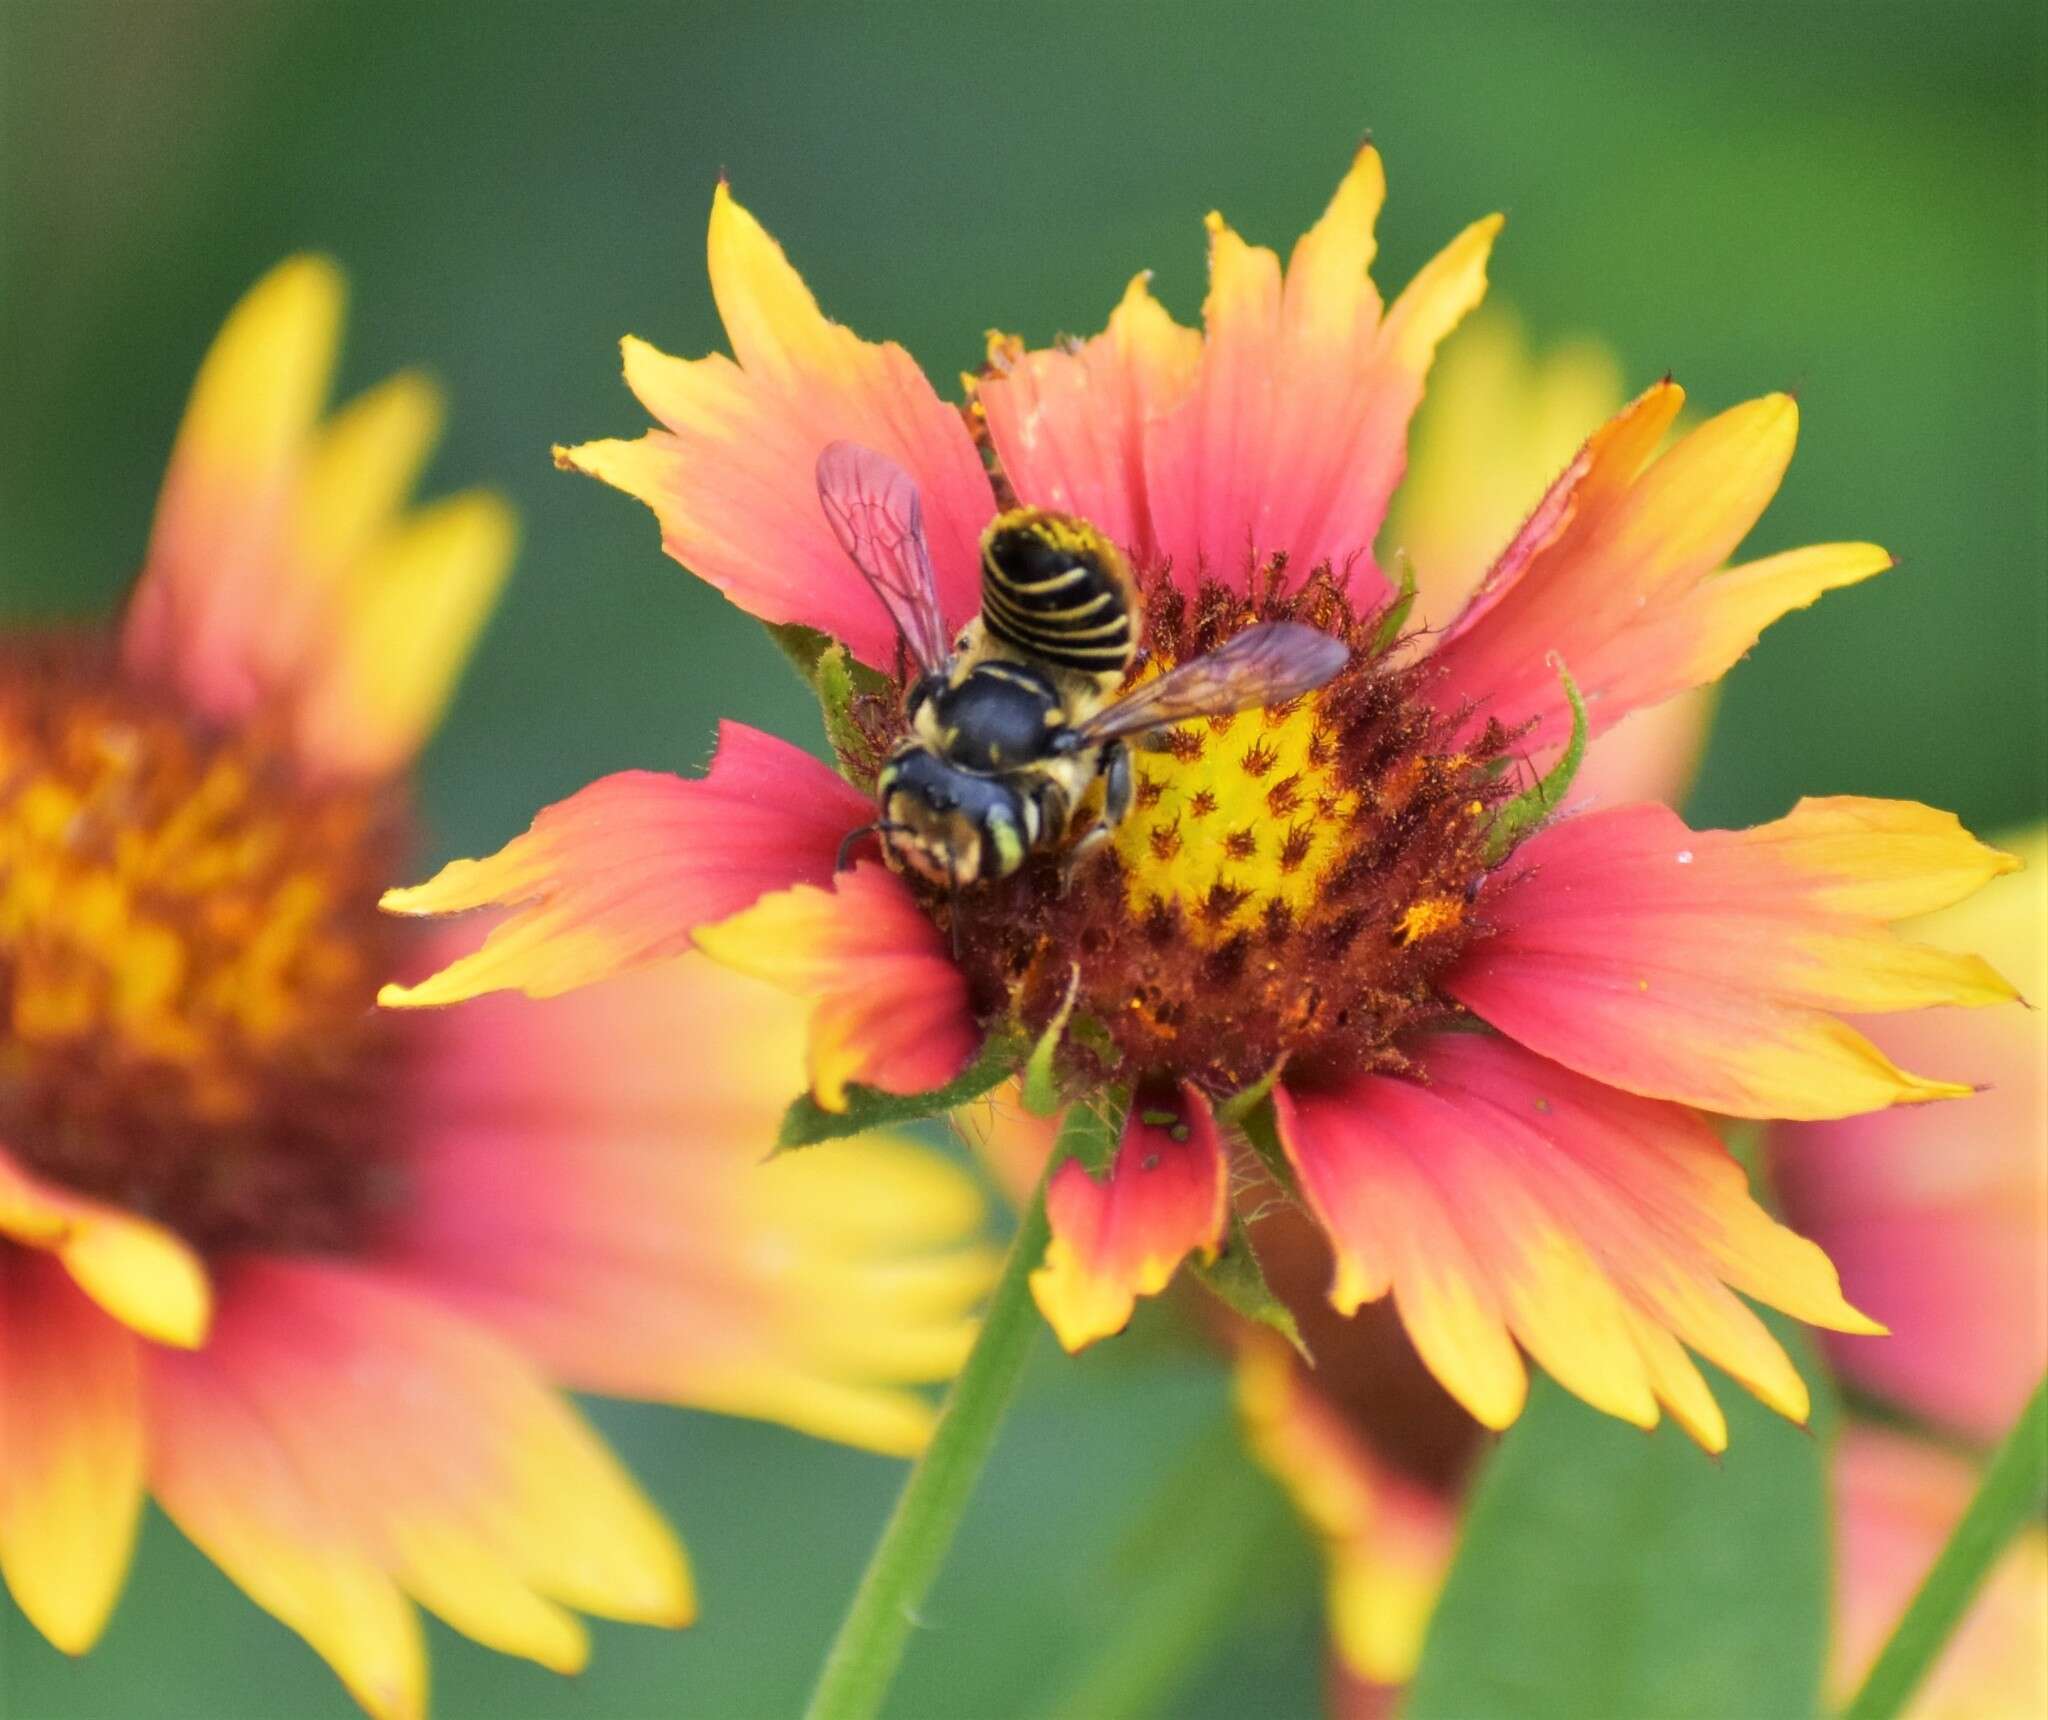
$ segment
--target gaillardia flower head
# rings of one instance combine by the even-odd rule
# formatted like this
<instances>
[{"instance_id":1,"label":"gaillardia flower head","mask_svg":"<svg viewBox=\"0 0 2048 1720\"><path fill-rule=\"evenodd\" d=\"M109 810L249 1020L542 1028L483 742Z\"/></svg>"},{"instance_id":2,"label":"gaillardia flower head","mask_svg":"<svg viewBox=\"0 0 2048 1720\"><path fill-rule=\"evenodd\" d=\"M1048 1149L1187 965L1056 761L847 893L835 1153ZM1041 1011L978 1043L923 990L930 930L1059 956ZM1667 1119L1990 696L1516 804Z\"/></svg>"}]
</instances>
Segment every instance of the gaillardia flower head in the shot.
<instances>
[{"instance_id":1,"label":"gaillardia flower head","mask_svg":"<svg viewBox=\"0 0 2048 1720\"><path fill-rule=\"evenodd\" d=\"M524 1004L419 1021L375 1010L378 981L436 960L376 909L408 836L403 774L445 698L510 561L514 527L502 503L479 493L400 511L439 419L433 390L402 375L320 421L341 320L342 283L328 263L298 258L268 275L234 312L204 366L172 460L144 570L119 636L0 638L0 1530L0 1573L24 1611L58 1647L79 1653L98 1637L123 1581L144 1491L257 1602L304 1636L380 1717L422 1713L427 1679L415 1601L485 1644L572 1671L588 1652L579 1613L680 1625L694 1606L681 1548L556 1385L760 1414L893 1452L918 1446L929 1412L906 1387L956 1366L987 1271L972 1185L904 1141L851 1142L846 1155L758 1167L777 1114L757 1092L801 1071L802 1009L699 958L590 991L537 1042ZM633 1078L590 1077L591 1061L638 1045ZM679 1037L703 1050L701 1069L660 1054Z\"/></svg>"},{"instance_id":2,"label":"gaillardia flower head","mask_svg":"<svg viewBox=\"0 0 2048 1720\"><path fill-rule=\"evenodd\" d=\"M1726 1432L1688 1344L1795 1417L1806 1390L1738 1291L1823 1325L1866 1330L1821 1253L1767 1218L1699 1113L1822 1118L1967 1091L1896 1066L1840 1016L2011 998L1985 963L1901 942L1888 922L1964 895L2009 863L1928 807L1850 798L1807 801L1760 830L1693 831L1658 803L1598 805L1556 817L1577 753L1627 716L1717 679L1778 615L1889 565L1873 545L1827 544L1727 567L1790 460L1797 408L1774 395L1707 419L1666 447L1683 394L1653 386L1582 443L1455 610L1422 631L1408 625L1399 546L1377 543L1436 346L1480 297L1498 219L1476 222L1385 305L1368 276L1383 173L1366 149L1286 265L1212 216L1204 328L1181 327L1136 278L1099 336L1040 350L997 336L962 408L943 403L906 354L827 321L772 240L721 186L712 206L709 271L734 354L683 362L629 339L625 375L660 427L559 455L650 504L672 555L771 624L812 668L841 773L767 737L729 727L707 777L613 776L546 812L503 850L386 899L401 912L515 909L472 955L389 1002L442 1004L501 986L543 995L696 948L793 993L809 1008L810 1111L859 1119L877 1091L948 1105L1030 1061L1038 1096L1118 1102L1121 1138L1054 1173L1038 1301L1070 1347L1112 1332L1190 1256L1213 1257L1230 1236L1230 1161L1242 1135L1329 1235L1340 1311L1390 1295L1422 1358L1474 1416L1500 1427L1524 1401L1524 1351L1597 1406L1647 1426L1666 1409L1709 1446ZM1336 640L1340 667L1312 687L1198 704L1175 726L1130 738L1121 771L1054 670L1125 615L1143 616L1125 699L1280 622ZM958 887L841 844L878 815L873 783L909 746L936 750L971 781L941 786L970 826L1022 783L1008 760L1089 747L1098 774L982 850ZM1004 709L1045 714L998 745L954 718L955 675L921 673L935 641L1022 691ZM840 442L863 449L865 538L828 461L820 507L819 457Z\"/></svg>"}]
</instances>

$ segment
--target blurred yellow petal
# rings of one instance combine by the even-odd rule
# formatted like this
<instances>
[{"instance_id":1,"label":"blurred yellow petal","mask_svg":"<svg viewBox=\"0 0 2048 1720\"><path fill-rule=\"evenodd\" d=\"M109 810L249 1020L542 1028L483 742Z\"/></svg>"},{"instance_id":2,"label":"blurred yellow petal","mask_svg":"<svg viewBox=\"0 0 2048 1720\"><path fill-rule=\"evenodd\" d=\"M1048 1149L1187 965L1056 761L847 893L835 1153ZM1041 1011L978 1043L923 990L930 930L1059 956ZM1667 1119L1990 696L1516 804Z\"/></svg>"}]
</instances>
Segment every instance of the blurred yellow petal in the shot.
<instances>
[{"instance_id":1,"label":"blurred yellow petal","mask_svg":"<svg viewBox=\"0 0 2048 1720\"><path fill-rule=\"evenodd\" d=\"M202 365L171 458L144 567L125 630L124 651L128 666L146 677L176 685L217 715L237 714L247 697L249 633L265 610L291 544L290 522L301 460L327 393L339 343L346 288L338 269L324 257L298 256L275 267L234 307Z\"/></svg>"},{"instance_id":2,"label":"blurred yellow petal","mask_svg":"<svg viewBox=\"0 0 2048 1720\"><path fill-rule=\"evenodd\" d=\"M402 509L439 437L446 406L439 389L419 372L401 372L371 388L337 412L312 440L306 459L298 520L301 550L318 569L338 571L350 567L383 535Z\"/></svg>"},{"instance_id":3,"label":"blurred yellow petal","mask_svg":"<svg viewBox=\"0 0 2048 1720\"><path fill-rule=\"evenodd\" d=\"M307 753L342 773L379 774L403 768L437 723L510 568L517 535L515 518L506 503L490 493L472 492L443 499L409 516L363 556L344 583L332 633L319 654L319 669L298 710L299 740Z\"/></svg>"},{"instance_id":4,"label":"blurred yellow petal","mask_svg":"<svg viewBox=\"0 0 2048 1720\"><path fill-rule=\"evenodd\" d=\"M513 1575L497 1551L443 1525L409 1520L394 1527L392 1534L397 1574L409 1594L454 1629L499 1652L530 1659L561 1675L583 1671L591 1650L587 1629L569 1610L539 1596Z\"/></svg>"},{"instance_id":5,"label":"blurred yellow petal","mask_svg":"<svg viewBox=\"0 0 2048 1720\"><path fill-rule=\"evenodd\" d=\"M251 1600L303 1637L376 1720L424 1720L427 1707L427 1650L417 1615L381 1562L352 1541L314 1477L298 1465L254 1404L224 1385L217 1361L202 1352L167 1366L154 1357L146 1373L151 1489L171 1519Z\"/></svg>"},{"instance_id":6,"label":"blurred yellow petal","mask_svg":"<svg viewBox=\"0 0 2048 1720\"><path fill-rule=\"evenodd\" d=\"M1283 1345L1254 1334L1239 1345L1235 1398L1249 1450L1278 1479L1322 1546L1327 1567L1327 1607L1333 1647L1352 1674L1376 1684L1402 1684L1412 1675L1452 1554L1456 1530L1453 1508L1376 1460Z\"/></svg>"},{"instance_id":7,"label":"blurred yellow petal","mask_svg":"<svg viewBox=\"0 0 2048 1720\"><path fill-rule=\"evenodd\" d=\"M0 1149L0 1236L53 1252L80 1287L114 1318L154 1341L189 1348L205 1340L212 1311L212 1292L206 1268L191 1248L166 1227L63 1189L28 1172Z\"/></svg>"},{"instance_id":8,"label":"blurred yellow petal","mask_svg":"<svg viewBox=\"0 0 2048 1720\"><path fill-rule=\"evenodd\" d=\"M76 1282L109 1313L144 1336L166 1344L190 1349L205 1341L214 1302L206 1268L188 1245L160 1225L109 1210L81 1219L72 1234L58 1249L59 1257Z\"/></svg>"},{"instance_id":9,"label":"blurred yellow petal","mask_svg":"<svg viewBox=\"0 0 2048 1720\"><path fill-rule=\"evenodd\" d=\"M144 1454L135 1338L92 1305L45 1255L0 1246L0 1574L22 1611L53 1644L68 1654L82 1654L96 1643L124 1583L141 1514Z\"/></svg>"}]
</instances>

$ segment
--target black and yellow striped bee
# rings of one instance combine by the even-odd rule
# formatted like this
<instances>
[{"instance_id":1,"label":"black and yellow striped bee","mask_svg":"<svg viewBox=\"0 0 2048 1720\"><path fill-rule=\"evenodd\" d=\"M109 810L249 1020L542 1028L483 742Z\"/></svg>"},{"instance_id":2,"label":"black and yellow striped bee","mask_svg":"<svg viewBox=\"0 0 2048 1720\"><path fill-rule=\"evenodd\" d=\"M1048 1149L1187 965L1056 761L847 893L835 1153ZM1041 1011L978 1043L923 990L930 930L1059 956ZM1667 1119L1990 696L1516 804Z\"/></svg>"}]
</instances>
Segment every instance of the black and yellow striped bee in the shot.
<instances>
[{"instance_id":1,"label":"black and yellow striped bee","mask_svg":"<svg viewBox=\"0 0 2048 1720\"><path fill-rule=\"evenodd\" d=\"M998 514L981 536L981 613L948 641L914 480L888 457L843 440L827 447L816 464L820 500L837 538L887 609L918 672L905 692L906 733L877 774L878 819L853 835L877 833L890 864L952 889L1014 873L1031 854L1070 848L1070 863L1107 838L1130 808L1134 784L1126 739L1194 717L1225 714L1286 701L1324 684L1343 667L1349 652L1342 642L1296 622L1266 622L1118 697L1138 650L1142 609L1134 582L1118 548L1085 520L1031 507Z\"/></svg>"}]
</instances>

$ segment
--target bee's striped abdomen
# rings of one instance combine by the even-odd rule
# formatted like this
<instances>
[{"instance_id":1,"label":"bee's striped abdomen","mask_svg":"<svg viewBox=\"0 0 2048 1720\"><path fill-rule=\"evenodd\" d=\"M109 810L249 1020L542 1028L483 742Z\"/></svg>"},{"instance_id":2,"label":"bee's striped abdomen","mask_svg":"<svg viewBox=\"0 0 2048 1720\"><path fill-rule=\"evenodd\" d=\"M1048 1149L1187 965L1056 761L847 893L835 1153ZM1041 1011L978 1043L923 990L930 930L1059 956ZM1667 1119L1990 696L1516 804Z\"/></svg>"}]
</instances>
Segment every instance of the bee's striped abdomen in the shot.
<instances>
[{"instance_id":1,"label":"bee's striped abdomen","mask_svg":"<svg viewBox=\"0 0 2048 1720\"><path fill-rule=\"evenodd\" d=\"M1090 673L1119 672L1127 667L1136 649L1133 586L1120 554L1106 538L1082 521L1033 509L1018 509L999 516L985 532L982 545L982 618L989 635L1042 662Z\"/></svg>"}]
</instances>

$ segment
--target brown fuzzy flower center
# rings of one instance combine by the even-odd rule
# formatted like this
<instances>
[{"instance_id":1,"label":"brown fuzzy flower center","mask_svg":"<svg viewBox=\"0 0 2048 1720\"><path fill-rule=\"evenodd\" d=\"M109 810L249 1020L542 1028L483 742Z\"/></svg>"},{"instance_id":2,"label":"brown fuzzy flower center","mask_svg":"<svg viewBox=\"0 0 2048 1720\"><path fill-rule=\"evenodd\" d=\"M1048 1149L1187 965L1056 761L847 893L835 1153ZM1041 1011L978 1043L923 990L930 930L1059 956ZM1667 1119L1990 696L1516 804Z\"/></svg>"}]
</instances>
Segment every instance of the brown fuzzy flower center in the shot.
<instances>
[{"instance_id":1,"label":"brown fuzzy flower center","mask_svg":"<svg viewBox=\"0 0 2048 1720\"><path fill-rule=\"evenodd\" d=\"M386 794L352 785L309 786L273 736L209 732L171 703L127 685L97 653L44 645L14 648L0 663L0 1126L0 1145L39 1176L162 1222L205 1250L259 1245L340 1250L357 1244L390 1186L392 1088L402 1075L393 1021L374 1009L375 986L391 967L393 930L374 905L392 869L398 826Z\"/></svg>"},{"instance_id":2,"label":"brown fuzzy flower center","mask_svg":"<svg viewBox=\"0 0 2048 1720\"><path fill-rule=\"evenodd\" d=\"M957 940L977 1011L1043 1028L1075 986L1075 1023L1067 1051L1096 1080L1170 1072L1220 1095L1251 1084L1283 1058L1299 1073L1400 1067L1399 1038L1458 1017L1434 981L1482 928L1474 906L1491 819L1515 786L1503 765L1510 738L1495 727L1477 744L1453 745L1453 725L1422 695L1428 668L1374 652L1377 617L1359 617L1327 571L1287 586L1277 566L1254 581L1259 600L1210 582L1191 601L1161 577L1149 578L1145 645L1136 680L1213 650L1258 620L1304 621L1353 645L1351 664L1319 691L1283 707L1188 722L1135 749L1135 804L1106 851L1084 859L1066 881L1060 856L1037 857L1011 878L961 892L956 903L917 884L942 926L958 913Z\"/></svg>"}]
</instances>

